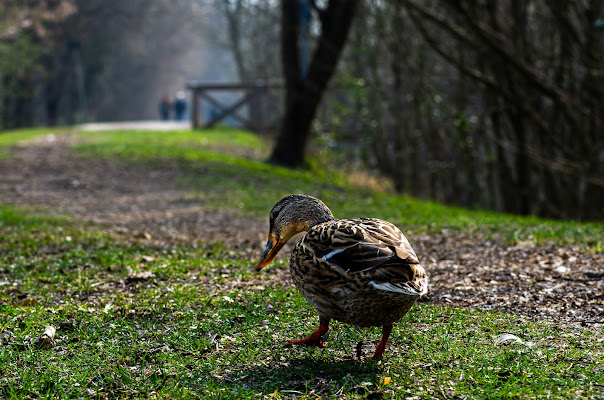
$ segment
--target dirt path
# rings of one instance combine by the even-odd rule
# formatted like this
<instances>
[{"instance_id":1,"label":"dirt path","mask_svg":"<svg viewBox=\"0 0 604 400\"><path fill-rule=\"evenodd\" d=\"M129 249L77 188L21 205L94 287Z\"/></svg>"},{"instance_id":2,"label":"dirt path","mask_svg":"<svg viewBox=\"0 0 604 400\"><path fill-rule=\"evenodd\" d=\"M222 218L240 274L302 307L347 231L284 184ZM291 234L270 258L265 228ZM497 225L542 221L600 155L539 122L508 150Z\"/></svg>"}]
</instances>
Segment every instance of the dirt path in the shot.
<instances>
[{"instance_id":1,"label":"dirt path","mask_svg":"<svg viewBox=\"0 0 604 400\"><path fill-rule=\"evenodd\" d=\"M14 149L12 158L0 161L0 203L42 206L89 221L105 224L110 229L137 236L142 235L160 242L185 243L220 241L251 258L259 256L266 235L267 221L221 213L209 212L187 199L190 193L177 183L181 170L167 166L148 167L120 164L112 161L75 158L68 148L76 138L66 135L45 137ZM524 243L511 246L499 241L484 240L480 235L442 232L438 234L408 235L430 276L430 292L423 302L506 311L532 318L545 319L590 329L602 329L604 318L604 254L586 254L573 247L540 246ZM281 274L285 284L290 285L288 274Z\"/></svg>"}]
</instances>

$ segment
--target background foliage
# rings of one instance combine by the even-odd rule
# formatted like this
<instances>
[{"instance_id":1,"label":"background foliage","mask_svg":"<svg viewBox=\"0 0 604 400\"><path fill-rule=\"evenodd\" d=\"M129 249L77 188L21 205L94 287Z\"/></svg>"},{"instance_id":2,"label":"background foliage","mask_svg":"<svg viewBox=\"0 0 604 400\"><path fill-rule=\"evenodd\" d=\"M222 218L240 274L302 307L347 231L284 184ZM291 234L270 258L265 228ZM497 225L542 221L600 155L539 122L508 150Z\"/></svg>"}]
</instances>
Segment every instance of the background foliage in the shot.
<instances>
[{"instance_id":1,"label":"background foliage","mask_svg":"<svg viewBox=\"0 0 604 400\"><path fill-rule=\"evenodd\" d=\"M399 192L462 206L560 218L601 219L604 215L604 102L604 32L601 28L602 10L600 1L501 0L477 3L468 1L361 1L347 47L313 124L312 151L330 148L333 162L381 172ZM27 1L4 1L0 7L0 127L71 123L86 119L124 119L154 111L160 93L178 74L181 88L187 75L194 75L178 49L204 46L198 41L201 36L230 54L234 80L278 79L281 75L279 56L279 2L242 0L114 1ZM315 10L311 27L310 48L320 33L319 15ZM212 52L206 63L227 69Z\"/></svg>"}]
</instances>

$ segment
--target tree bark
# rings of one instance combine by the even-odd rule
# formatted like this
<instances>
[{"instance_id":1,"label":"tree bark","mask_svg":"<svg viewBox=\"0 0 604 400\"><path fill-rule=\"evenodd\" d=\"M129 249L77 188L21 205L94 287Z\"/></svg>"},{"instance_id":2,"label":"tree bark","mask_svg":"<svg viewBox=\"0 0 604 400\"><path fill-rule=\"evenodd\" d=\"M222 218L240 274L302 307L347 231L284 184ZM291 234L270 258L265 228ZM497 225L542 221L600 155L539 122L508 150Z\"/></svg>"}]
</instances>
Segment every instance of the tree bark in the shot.
<instances>
[{"instance_id":1,"label":"tree bark","mask_svg":"<svg viewBox=\"0 0 604 400\"><path fill-rule=\"evenodd\" d=\"M311 124L328 83L335 70L349 32L357 5L359 0L330 0L324 9L318 9L321 28L321 34L311 60L307 76L303 76L300 62L299 41L299 0L282 0L281 37L281 52L286 93L285 113L277 140L269 160L273 163L289 167L299 167L304 165L306 145L309 137Z\"/></svg>"}]
</instances>

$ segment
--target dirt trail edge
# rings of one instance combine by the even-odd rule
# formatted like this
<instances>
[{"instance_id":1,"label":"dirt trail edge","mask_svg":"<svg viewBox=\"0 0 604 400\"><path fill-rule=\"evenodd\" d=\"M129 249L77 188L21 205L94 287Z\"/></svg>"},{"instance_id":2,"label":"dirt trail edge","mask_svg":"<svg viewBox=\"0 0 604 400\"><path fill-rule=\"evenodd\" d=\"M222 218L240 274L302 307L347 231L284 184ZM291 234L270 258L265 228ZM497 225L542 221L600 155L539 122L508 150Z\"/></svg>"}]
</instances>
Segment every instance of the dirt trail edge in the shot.
<instances>
[{"instance_id":1,"label":"dirt trail edge","mask_svg":"<svg viewBox=\"0 0 604 400\"><path fill-rule=\"evenodd\" d=\"M11 158L0 161L0 203L49 207L59 213L71 215L79 219L100 223L118 232L147 236L155 240L178 244L221 242L253 260L261 254L268 222L227 213L207 212L202 206L186 200L192 189L177 184L180 170L166 166L136 166L109 160L75 158L68 147L77 139L70 134L47 136L13 148ZM437 304L505 311L516 315L600 331L604 325L604 254L588 254L574 247L563 247L552 245L536 246L529 242L510 245L498 240L485 240L481 235L456 232L443 232L436 234L407 235L430 276L430 293L421 301ZM291 285L288 271L275 271L275 284Z\"/></svg>"}]
</instances>

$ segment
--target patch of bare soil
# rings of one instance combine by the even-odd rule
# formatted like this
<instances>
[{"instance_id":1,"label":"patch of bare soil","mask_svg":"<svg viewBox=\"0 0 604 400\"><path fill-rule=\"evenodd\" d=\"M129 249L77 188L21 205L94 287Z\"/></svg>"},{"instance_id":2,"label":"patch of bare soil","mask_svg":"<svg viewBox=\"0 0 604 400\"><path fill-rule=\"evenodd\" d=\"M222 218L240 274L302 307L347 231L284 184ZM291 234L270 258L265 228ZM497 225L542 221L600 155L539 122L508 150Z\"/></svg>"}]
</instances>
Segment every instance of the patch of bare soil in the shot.
<instances>
[{"instance_id":1,"label":"patch of bare soil","mask_svg":"<svg viewBox=\"0 0 604 400\"><path fill-rule=\"evenodd\" d=\"M172 243L221 242L241 246L257 245L260 239L259 232L267 228L268 223L227 213L208 212L190 200L191 192L205 189L198 187L186 187L178 182L183 172L175 166L156 165L152 166L128 165L110 160L75 157L68 147L77 141L73 135L62 134L48 136L13 148L12 157L7 160L0 160L0 203L33 206L46 206L60 214L71 215L79 219L109 226L115 231Z\"/></svg>"},{"instance_id":2,"label":"patch of bare soil","mask_svg":"<svg viewBox=\"0 0 604 400\"><path fill-rule=\"evenodd\" d=\"M421 235L413 238L423 263L431 278L430 285L431 291L425 300L433 303L505 311L537 319L563 323L589 329L602 329L604 320L604 255L584 253L578 247L567 246L563 247L550 244L539 246L527 242L510 245L501 241L485 240L479 235L443 232L439 234Z\"/></svg>"},{"instance_id":3,"label":"patch of bare soil","mask_svg":"<svg viewBox=\"0 0 604 400\"><path fill-rule=\"evenodd\" d=\"M118 232L151 238L159 243L181 244L221 242L253 260L260 255L268 227L267 221L225 213L208 212L200 205L187 200L188 194L201 188L189 188L177 183L182 171L170 166L134 166L107 160L75 158L68 148L76 139L68 135L49 136L14 148L12 158L0 161L0 203L50 207L60 213L103 224ZM430 292L422 301L439 304L505 311L537 319L570 324L589 329L602 329L604 318L604 254L587 254L574 247L561 247L553 245L536 246L528 242L511 245L499 240L485 240L482 235L456 232L443 232L436 234L408 235L430 276ZM290 286L289 274L282 269L265 271L275 275L271 281ZM248 288L251 283L238 283Z\"/></svg>"}]
</instances>

